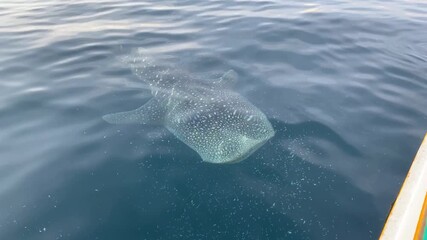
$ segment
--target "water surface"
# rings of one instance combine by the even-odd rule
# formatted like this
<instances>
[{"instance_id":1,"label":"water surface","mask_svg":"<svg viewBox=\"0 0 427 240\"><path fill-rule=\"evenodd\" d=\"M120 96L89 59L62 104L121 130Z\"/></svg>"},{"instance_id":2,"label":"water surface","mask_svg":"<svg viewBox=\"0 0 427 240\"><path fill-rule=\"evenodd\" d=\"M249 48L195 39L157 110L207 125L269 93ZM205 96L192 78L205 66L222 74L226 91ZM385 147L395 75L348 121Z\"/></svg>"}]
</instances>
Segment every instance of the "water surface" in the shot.
<instances>
[{"instance_id":1,"label":"water surface","mask_svg":"<svg viewBox=\"0 0 427 240\"><path fill-rule=\"evenodd\" d=\"M7 1L0 4L0 239L332 239L376 239L427 128L427 4L422 1L224 1L110 1L81 0L72 2L56 1ZM276 132L276 136L246 160L235 165L215 165L204 163L196 153L161 127L126 125L109 125L100 117L107 113L135 109L151 98L142 81L116 58L136 47L142 47L165 62L207 80L234 68L240 78L235 89L268 116Z\"/></svg>"}]
</instances>

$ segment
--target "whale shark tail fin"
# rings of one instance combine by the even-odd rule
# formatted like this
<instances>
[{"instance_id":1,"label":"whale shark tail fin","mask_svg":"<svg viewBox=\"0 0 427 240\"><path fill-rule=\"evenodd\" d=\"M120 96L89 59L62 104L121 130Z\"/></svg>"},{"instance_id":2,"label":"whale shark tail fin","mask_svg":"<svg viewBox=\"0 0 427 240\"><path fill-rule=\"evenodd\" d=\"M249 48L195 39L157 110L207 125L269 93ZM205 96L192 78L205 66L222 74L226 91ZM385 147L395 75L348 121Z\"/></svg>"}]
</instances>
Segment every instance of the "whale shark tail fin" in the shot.
<instances>
[{"instance_id":1,"label":"whale shark tail fin","mask_svg":"<svg viewBox=\"0 0 427 240\"><path fill-rule=\"evenodd\" d=\"M102 118L107 122L111 124L160 124L162 123L165 112L163 105L159 103L158 99L152 98L145 104L139 108L131 111L121 112L104 115Z\"/></svg>"},{"instance_id":2,"label":"whale shark tail fin","mask_svg":"<svg viewBox=\"0 0 427 240\"><path fill-rule=\"evenodd\" d=\"M224 73L222 77L221 77L217 80L215 82L218 86L225 87L231 87L235 85L237 81L238 75L237 77L237 73L233 70L230 70L225 73Z\"/></svg>"}]
</instances>

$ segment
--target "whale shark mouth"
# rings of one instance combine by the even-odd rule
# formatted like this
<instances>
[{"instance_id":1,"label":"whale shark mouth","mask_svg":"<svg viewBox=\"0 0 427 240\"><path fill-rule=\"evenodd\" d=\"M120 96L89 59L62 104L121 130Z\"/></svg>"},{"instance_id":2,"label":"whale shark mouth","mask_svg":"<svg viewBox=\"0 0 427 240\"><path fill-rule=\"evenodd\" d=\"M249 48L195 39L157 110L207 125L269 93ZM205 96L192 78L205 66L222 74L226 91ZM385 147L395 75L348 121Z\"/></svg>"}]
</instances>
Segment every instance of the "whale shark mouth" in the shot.
<instances>
[{"instance_id":1,"label":"whale shark mouth","mask_svg":"<svg viewBox=\"0 0 427 240\"><path fill-rule=\"evenodd\" d=\"M270 139L275 135L271 135L261 140L257 139L253 139L245 137L243 138L245 138L244 142L249 146L243 150L245 151L240 151L238 155L237 155L233 158L229 160L218 162L213 162L211 163L222 164L232 164L240 162L244 160L254 153L256 151L262 146Z\"/></svg>"}]
</instances>

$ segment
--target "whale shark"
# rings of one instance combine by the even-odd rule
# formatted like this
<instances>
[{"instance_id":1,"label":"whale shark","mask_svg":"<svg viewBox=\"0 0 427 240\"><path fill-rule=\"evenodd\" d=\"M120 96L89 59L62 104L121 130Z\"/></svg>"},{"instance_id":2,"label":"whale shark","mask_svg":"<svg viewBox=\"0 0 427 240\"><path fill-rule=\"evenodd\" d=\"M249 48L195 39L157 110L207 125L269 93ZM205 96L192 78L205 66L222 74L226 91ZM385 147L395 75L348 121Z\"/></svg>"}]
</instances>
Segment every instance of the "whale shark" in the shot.
<instances>
[{"instance_id":1,"label":"whale shark","mask_svg":"<svg viewBox=\"0 0 427 240\"><path fill-rule=\"evenodd\" d=\"M237 80L237 73L233 70L229 70L219 78L209 81L204 81L179 72L165 64L157 64L147 57L144 49L136 49L121 60L130 66L132 72L144 81L151 92L152 98L138 109L104 115L103 119L107 122L113 124L151 124L162 125L180 140L198 153L204 162L221 164L226 163L235 163L244 160L274 136L275 132L271 124L263 112L238 93L231 89Z\"/></svg>"}]
</instances>

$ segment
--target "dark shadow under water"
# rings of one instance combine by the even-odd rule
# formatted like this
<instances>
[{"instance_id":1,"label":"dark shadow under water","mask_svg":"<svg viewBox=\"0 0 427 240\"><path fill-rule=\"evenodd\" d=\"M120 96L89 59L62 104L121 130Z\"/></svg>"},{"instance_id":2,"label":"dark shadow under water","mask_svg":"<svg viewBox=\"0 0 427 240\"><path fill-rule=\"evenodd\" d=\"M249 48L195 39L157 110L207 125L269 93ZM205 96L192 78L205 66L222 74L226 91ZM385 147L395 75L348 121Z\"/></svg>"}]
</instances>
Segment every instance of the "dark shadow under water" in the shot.
<instances>
[{"instance_id":1,"label":"dark shadow under water","mask_svg":"<svg viewBox=\"0 0 427 240\"><path fill-rule=\"evenodd\" d=\"M157 151L146 149L135 156L135 147L119 142L130 139L135 139L133 145L137 145L148 139L138 138L141 132L152 131L149 127L129 126L129 129L139 128L138 132L130 130L123 136L103 143L102 147L115 154L111 160L105 161L93 168L78 171L54 191L54 202L59 206L52 208L52 201L39 201L38 207L32 211L32 216L24 219L21 225L37 227L40 219L49 224L50 233L55 231L55 236L66 236L70 239L314 239L369 239L377 237L369 235L373 228L376 233L381 226L377 225L378 214L371 196L354 186L343 176L338 175L330 169L315 165L292 152L287 148L286 143L297 138L324 138L350 154L357 155L362 154L328 127L316 122L308 122L289 124L273 119L272 123L276 131L276 136L245 161L230 165L215 165L201 162L200 156L169 133L150 142L152 149L161 149ZM43 239L37 229L25 232L18 228L9 228L5 237L22 236L22 239ZM98 130L112 127L103 122ZM105 154L103 158L111 158Z\"/></svg>"}]
</instances>

